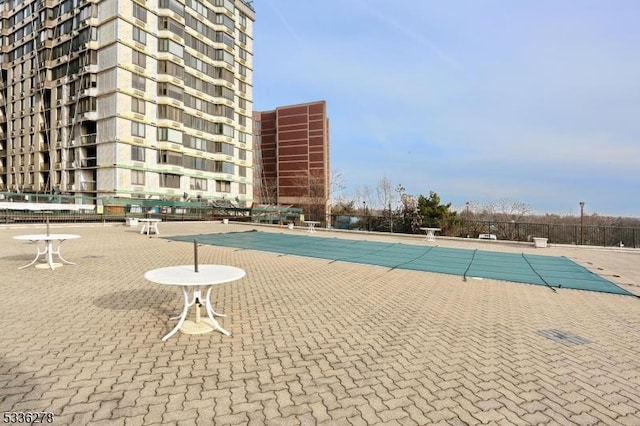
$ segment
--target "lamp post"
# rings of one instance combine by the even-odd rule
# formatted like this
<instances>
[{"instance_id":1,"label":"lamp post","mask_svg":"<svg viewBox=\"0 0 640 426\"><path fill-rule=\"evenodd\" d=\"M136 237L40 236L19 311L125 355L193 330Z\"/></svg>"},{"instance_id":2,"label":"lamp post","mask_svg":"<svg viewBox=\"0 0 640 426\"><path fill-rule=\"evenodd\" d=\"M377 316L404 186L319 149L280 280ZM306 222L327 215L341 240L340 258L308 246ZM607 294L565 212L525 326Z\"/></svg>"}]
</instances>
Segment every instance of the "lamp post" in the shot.
<instances>
[{"instance_id":1,"label":"lamp post","mask_svg":"<svg viewBox=\"0 0 640 426\"><path fill-rule=\"evenodd\" d=\"M580 244L583 245L583 234L584 216L584 210L585 202L580 200Z\"/></svg>"},{"instance_id":2,"label":"lamp post","mask_svg":"<svg viewBox=\"0 0 640 426\"><path fill-rule=\"evenodd\" d=\"M464 204L466 204L466 212L465 214L466 218L465 222L466 224L467 234L467 238L469 238L469 214L470 202L468 201Z\"/></svg>"},{"instance_id":3,"label":"lamp post","mask_svg":"<svg viewBox=\"0 0 640 426\"><path fill-rule=\"evenodd\" d=\"M365 226L365 230L369 230L367 229L368 227L367 220L366 201L363 201L363 212L364 218L363 218Z\"/></svg>"}]
</instances>

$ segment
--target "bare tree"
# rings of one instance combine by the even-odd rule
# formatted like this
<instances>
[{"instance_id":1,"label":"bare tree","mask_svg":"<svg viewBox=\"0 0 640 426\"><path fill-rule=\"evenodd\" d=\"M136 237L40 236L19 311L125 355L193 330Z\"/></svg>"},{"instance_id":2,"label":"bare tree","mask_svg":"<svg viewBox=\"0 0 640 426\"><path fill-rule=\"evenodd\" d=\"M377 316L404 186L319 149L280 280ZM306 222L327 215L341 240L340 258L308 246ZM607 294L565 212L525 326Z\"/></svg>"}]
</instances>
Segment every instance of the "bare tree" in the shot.
<instances>
[{"instance_id":1,"label":"bare tree","mask_svg":"<svg viewBox=\"0 0 640 426\"><path fill-rule=\"evenodd\" d=\"M355 194L354 198L358 204L363 206L364 209L367 206L372 207L372 192L371 188L367 185L362 185L364 186L356 188Z\"/></svg>"},{"instance_id":2,"label":"bare tree","mask_svg":"<svg viewBox=\"0 0 640 426\"><path fill-rule=\"evenodd\" d=\"M291 195L290 199L296 204L303 209L305 216L315 220L326 220L329 207L329 189L328 176L321 170L303 170L289 180L292 186L289 190Z\"/></svg>"},{"instance_id":3,"label":"bare tree","mask_svg":"<svg viewBox=\"0 0 640 426\"><path fill-rule=\"evenodd\" d=\"M495 201L491 202L486 205L487 212L491 215L493 220L505 222L518 222L533 211L532 207L525 203L505 198Z\"/></svg>"},{"instance_id":4,"label":"bare tree","mask_svg":"<svg viewBox=\"0 0 640 426\"><path fill-rule=\"evenodd\" d=\"M277 183L275 179L266 179L260 183L256 184L256 191L258 194L258 201L263 204L270 204L274 205L277 204L277 198L278 192Z\"/></svg>"},{"instance_id":5,"label":"bare tree","mask_svg":"<svg viewBox=\"0 0 640 426\"><path fill-rule=\"evenodd\" d=\"M339 195L345 188L344 178L343 173L336 169L331 169L329 177L329 184L327 197L326 222L328 227L332 222L333 206L338 203Z\"/></svg>"},{"instance_id":6,"label":"bare tree","mask_svg":"<svg viewBox=\"0 0 640 426\"><path fill-rule=\"evenodd\" d=\"M391 205L395 204L396 196L396 189L394 189L392 183L388 177L384 176L378 183L378 185L376 188L376 193L379 201L382 207L383 211L388 208L391 210Z\"/></svg>"},{"instance_id":7,"label":"bare tree","mask_svg":"<svg viewBox=\"0 0 640 426\"><path fill-rule=\"evenodd\" d=\"M346 185L345 184L345 180L344 176L341 171L335 169L331 169L329 177L329 185L328 192L329 202L333 203L336 196L345 189Z\"/></svg>"},{"instance_id":8,"label":"bare tree","mask_svg":"<svg viewBox=\"0 0 640 426\"><path fill-rule=\"evenodd\" d=\"M516 239L517 230L514 225L523 220L526 216L532 212L532 207L525 203L505 198L485 203L483 208L477 218L481 220L485 220L492 222L489 226L488 233L498 233L504 238L511 240Z\"/></svg>"}]
</instances>

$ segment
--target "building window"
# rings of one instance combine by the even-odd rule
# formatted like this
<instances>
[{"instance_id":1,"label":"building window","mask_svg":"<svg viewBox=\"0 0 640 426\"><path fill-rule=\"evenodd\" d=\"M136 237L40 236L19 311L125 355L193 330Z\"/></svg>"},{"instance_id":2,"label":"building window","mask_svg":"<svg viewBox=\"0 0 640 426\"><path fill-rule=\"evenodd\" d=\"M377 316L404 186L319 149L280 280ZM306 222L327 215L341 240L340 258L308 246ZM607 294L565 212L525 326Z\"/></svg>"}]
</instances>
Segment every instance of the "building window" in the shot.
<instances>
[{"instance_id":1,"label":"building window","mask_svg":"<svg viewBox=\"0 0 640 426\"><path fill-rule=\"evenodd\" d=\"M158 52L169 52L175 55L180 58L183 58L183 52L184 48L178 43L170 39L164 38L158 38Z\"/></svg>"},{"instance_id":2,"label":"building window","mask_svg":"<svg viewBox=\"0 0 640 426\"><path fill-rule=\"evenodd\" d=\"M231 182L229 181L224 181L216 180L216 192L230 193L231 191Z\"/></svg>"},{"instance_id":3,"label":"building window","mask_svg":"<svg viewBox=\"0 0 640 426\"><path fill-rule=\"evenodd\" d=\"M219 123L213 123L213 133L217 135L223 135L229 137L233 137L234 135L234 128L231 126L225 124Z\"/></svg>"},{"instance_id":4,"label":"building window","mask_svg":"<svg viewBox=\"0 0 640 426\"><path fill-rule=\"evenodd\" d=\"M164 173L159 173L159 183L160 187L171 188L180 188L180 175Z\"/></svg>"},{"instance_id":5,"label":"building window","mask_svg":"<svg viewBox=\"0 0 640 426\"><path fill-rule=\"evenodd\" d=\"M132 185L144 185L145 183L145 175L144 171L138 170L131 170L131 181Z\"/></svg>"},{"instance_id":6,"label":"building window","mask_svg":"<svg viewBox=\"0 0 640 426\"><path fill-rule=\"evenodd\" d=\"M157 160L158 164L168 164L176 166L183 166L183 157L181 153L167 150L159 150L158 153L158 158Z\"/></svg>"},{"instance_id":7,"label":"building window","mask_svg":"<svg viewBox=\"0 0 640 426\"><path fill-rule=\"evenodd\" d=\"M214 52L215 54L213 59L220 61L224 61L230 65L234 65L235 63L235 59L233 55L225 50L221 49L216 49Z\"/></svg>"},{"instance_id":8,"label":"building window","mask_svg":"<svg viewBox=\"0 0 640 426\"><path fill-rule=\"evenodd\" d=\"M146 131L146 127L144 123L134 122L132 122L131 131L131 135L136 137L140 137L144 138L146 134L145 129Z\"/></svg>"},{"instance_id":9,"label":"building window","mask_svg":"<svg viewBox=\"0 0 640 426\"><path fill-rule=\"evenodd\" d=\"M145 91L146 89L146 79L145 77L138 74L132 74L132 88L136 90Z\"/></svg>"},{"instance_id":10,"label":"building window","mask_svg":"<svg viewBox=\"0 0 640 426\"><path fill-rule=\"evenodd\" d=\"M146 45L146 32L140 28L134 26L132 36L133 36L133 40L144 45Z\"/></svg>"},{"instance_id":11,"label":"building window","mask_svg":"<svg viewBox=\"0 0 640 426\"><path fill-rule=\"evenodd\" d=\"M239 194L245 194L247 193L246 190L247 185L244 183L240 183L239 186Z\"/></svg>"},{"instance_id":12,"label":"building window","mask_svg":"<svg viewBox=\"0 0 640 426\"><path fill-rule=\"evenodd\" d=\"M188 3L192 9L201 15L206 18L208 15L209 10L205 5L200 2L196 0L192 0L192 1Z\"/></svg>"},{"instance_id":13,"label":"building window","mask_svg":"<svg viewBox=\"0 0 640 426\"><path fill-rule=\"evenodd\" d=\"M164 16L158 16L158 24L159 30L168 30L177 35L184 38L184 27L178 22L168 17Z\"/></svg>"},{"instance_id":14,"label":"building window","mask_svg":"<svg viewBox=\"0 0 640 426\"><path fill-rule=\"evenodd\" d=\"M207 112L213 115L225 117L233 120L235 114L234 109L230 107L222 104L217 104L207 103Z\"/></svg>"},{"instance_id":15,"label":"building window","mask_svg":"<svg viewBox=\"0 0 640 426\"><path fill-rule=\"evenodd\" d=\"M169 105L164 104L160 104L157 108L158 119L167 119L179 122L182 122L182 109Z\"/></svg>"},{"instance_id":16,"label":"building window","mask_svg":"<svg viewBox=\"0 0 640 426\"><path fill-rule=\"evenodd\" d=\"M132 107L131 105L132 112L140 114L145 114L145 107L146 103L143 99L132 97Z\"/></svg>"},{"instance_id":17,"label":"building window","mask_svg":"<svg viewBox=\"0 0 640 426\"><path fill-rule=\"evenodd\" d=\"M134 49L132 52L132 62L133 64L143 68L146 68L146 55L142 52L140 52Z\"/></svg>"},{"instance_id":18,"label":"building window","mask_svg":"<svg viewBox=\"0 0 640 426\"><path fill-rule=\"evenodd\" d=\"M142 6L134 2L133 5L133 17L141 21L146 22L147 22L147 10Z\"/></svg>"},{"instance_id":19,"label":"building window","mask_svg":"<svg viewBox=\"0 0 640 426\"><path fill-rule=\"evenodd\" d=\"M239 149L238 151L239 157L237 157L241 160L247 160L247 151L243 149Z\"/></svg>"},{"instance_id":20,"label":"building window","mask_svg":"<svg viewBox=\"0 0 640 426\"><path fill-rule=\"evenodd\" d=\"M246 144L248 140L248 134L243 132L238 131L238 141L243 144Z\"/></svg>"},{"instance_id":21,"label":"building window","mask_svg":"<svg viewBox=\"0 0 640 426\"><path fill-rule=\"evenodd\" d=\"M234 147L232 144L221 142L214 142L214 152L217 153L221 153L229 156L233 156L234 152Z\"/></svg>"},{"instance_id":22,"label":"building window","mask_svg":"<svg viewBox=\"0 0 640 426\"><path fill-rule=\"evenodd\" d=\"M230 83L234 83L235 77L234 72L230 71L223 67L214 67L213 74L211 75L213 78L220 79L224 80Z\"/></svg>"},{"instance_id":23,"label":"building window","mask_svg":"<svg viewBox=\"0 0 640 426\"><path fill-rule=\"evenodd\" d=\"M145 148L137 146L132 146L131 149L131 160L136 161L140 161L144 162L145 160Z\"/></svg>"},{"instance_id":24,"label":"building window","mask_svg":"<svg viewBox=\"0 0 640 426\"><path fill-rule=\"evenodd\" d=\"M167 8L178 14L180 16L185 16L184 5L182 4L177 0L159 0L158 5L158 7L163 8Z\"/></svg>"},{"instance_id":25,"label":"building window","mask_svg":"<svg viewBox=\"0 0 640 426\"><path fill-rule=\"evenodd\" d=\"M234 40L232 36L223 31L215 31L214 41L219 43L223 43L228 46L232 48L233 48L235 44Z\"/></svg>"},{"instance_id":26,"label":"building window","mask_svg":"<svg viewBox=\"0 0 640 426\"><path fill-rule=\"evenodd\" d=\"M190 189L193 190L199 190L206 191L207 189L207 180L202 178L192 178L194 177L190 178Z\"/></svg>"},{"instance_id":27,"label":"building window","mask_svg":"<svg viewBox=\"0 0 640 426\"><path fill-rule=\"evenodd\" d=\"M157 135L159 141L166 141L178 144L183 144L183 132L175 129L164 127L158 127L158 137Z\"/></svg>"},{"instance_id":28,"label":"building window","mask_svg":"<svg viewBox=\"0 0 640 426\"><path fill-rule=\"evenodd\" d=\"M166 82L158 82L157 86L158 90L158 96L167 96L180 101L183 100L183 89L179 87Z\"/></svg>"},{"instance_id":29,"label":"building window","mask_svg":"<svg viewBox=\"0 0 640 426\"><path fill-rule=\"evenodd\" d=\"M184 75L184 67L170 61L164 60L158 60L158 73L167 74L179 79L182 79Z\"/></svg>"},{"instance_id":30,"label":"building window","mask_svg":"<svg viewBox=\"0 0 640 426\"><path fill-rule=\"evenodd\" d=\"M185 147L199 150L204 151L209 151L208 147L210 143L212 146L214 142L209 142L201 138L189 135L184 135L183 144Z\"/></svg>"},{"instance_id":31,"label":"building window","mask_svg":"<svg viewBox=\"0 0 640 426\"><path fill-rule=\"evenodd\" d=\"M198 170L206 171L209 165L209 160L202 158L185 155L184 157L183 166L186 168Z\"/></svg>"},{"instance_id":32,"label":"building window","mask_svg":"<svg viewBox=\"0 0 640 426\"><path fill-rule=\"evenodd\" d=\"M215 160L214 163L214 169L213 171L217 173L234 174L235 167L233 163L228 162L224 161L219 161Z\"/></svg>"},{"instance_id":33,"label":"building window","mask_svg":"<svg viewBox=\"0 0 640 426\"><path fill-rule=\"evenodd\" d=\"M238 169L238 173L240 177L246 177L247 175L247 171L246 173L247 168L244 166L239 166Z\"/></svg>"},{"instance_id":34,"label":"building window","mask_svg":"<svg viewBox=\"0 0 640 426\"><path fill-rule=\"evenodd\" d=\"M225 25L228 28L233 31L235 26L234 23L233 19L229 17L224 14L216 14L214 23L219 24Z\"/></svg>"}]
</instances>

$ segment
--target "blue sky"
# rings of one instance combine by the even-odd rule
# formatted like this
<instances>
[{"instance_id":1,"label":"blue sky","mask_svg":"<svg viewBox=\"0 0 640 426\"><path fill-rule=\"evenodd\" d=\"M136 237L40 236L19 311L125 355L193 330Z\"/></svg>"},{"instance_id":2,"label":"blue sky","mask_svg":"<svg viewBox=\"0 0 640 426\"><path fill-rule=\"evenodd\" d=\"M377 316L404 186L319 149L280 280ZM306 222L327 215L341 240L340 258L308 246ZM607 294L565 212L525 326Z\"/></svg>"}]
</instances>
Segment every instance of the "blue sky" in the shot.
<instances>
[{"instance_id":1,"label":"blue sky","mask_svg":"<svg viewBox=\"0 0 640 426\"><path fill-rule=\"evenodd\" d=\"M635 0L590 1L426 0L255 0L256 18L254 33L254 109L267 110L280 106L326 99L331 125L331 168L342 173L346 188L341 194L349 199L366 186L374 190L383 176L413 195L435 193L461 210L467 200L480 205L506 199L528 204L536 213L580 214L579 201L586 201L585 213L640 217L640 2Z\"/></svg>"}]
</instances>

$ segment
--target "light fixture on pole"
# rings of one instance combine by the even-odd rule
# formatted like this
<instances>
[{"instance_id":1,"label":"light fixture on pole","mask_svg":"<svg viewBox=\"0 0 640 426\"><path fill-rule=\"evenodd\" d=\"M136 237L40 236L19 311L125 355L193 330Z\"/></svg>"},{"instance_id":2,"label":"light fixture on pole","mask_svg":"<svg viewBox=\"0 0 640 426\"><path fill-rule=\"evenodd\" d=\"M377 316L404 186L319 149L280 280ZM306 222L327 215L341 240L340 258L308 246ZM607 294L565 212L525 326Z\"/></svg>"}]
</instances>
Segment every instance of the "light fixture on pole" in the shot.
<instances>
[{"instance_id":1,"label":"light fixture on pole","mask_svg":"<svg viewBox=\"0 0 640 426\"><path fill-rule=\"evenodd\" d=\"M585 203L584 201L580 201L580 227L580 243L582 246L584 239L583 241L583 236L584 216L584 209Z\"/></svg>"},{"instance_id":2,"label":"light fixture on pole","mask_svg":"<svg viewBox=\"0 0 640 426\"><path fill-rule=\"evenodd\" d=\"M366 201L363 201L363 219L365 223L365 230L367 229L367 225L366 221L367 217L366 205Z\"/></svg>"},{"instance_id":3,"label":"light fixture on pole","mask_svg":"<svg viewBox=\"0 0 640 426\"><path fill-rule=\"evenodd\" d=\"M470 237L469 232L469 217L470 211L469 213L470 206L470 202L468 201L464 204L466 204L465 222L467 233L467 238L469 238Z\"/></svg>"}]
</instances>

